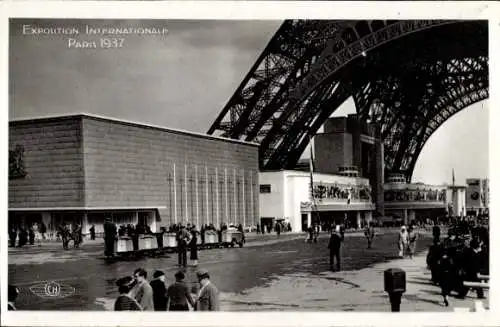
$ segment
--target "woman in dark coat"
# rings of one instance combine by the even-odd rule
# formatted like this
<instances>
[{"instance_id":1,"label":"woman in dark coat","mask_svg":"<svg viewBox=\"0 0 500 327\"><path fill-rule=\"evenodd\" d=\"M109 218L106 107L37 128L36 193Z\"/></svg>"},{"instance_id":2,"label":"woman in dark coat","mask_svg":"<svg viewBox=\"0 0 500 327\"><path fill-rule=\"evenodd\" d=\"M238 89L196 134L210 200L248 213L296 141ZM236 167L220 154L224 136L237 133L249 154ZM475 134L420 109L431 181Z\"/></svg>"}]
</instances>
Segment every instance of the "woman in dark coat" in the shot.
<instances>
[{"instance_id":1,"label":"woman in dark coat","mask_svg":"<svg viewBox=\"0 0 500 327\"><path fill-rule=\"evenodd\" d=\"M197 266L198 262L198 255L197 236L198 232L195 227L194 225L193 228L191 230L192 238L191 236L190 249L190 260L194 261L193 262L193 266Z\"/></svg>"},{"instance_id":2,"label":"woman in dark coat","mask_svg":"<svg viewBox=\"0 0 500 327\"><path fill-rule=\"evenodd\" d=\"M438 262L439 267L437 277L443 298L445 306L449 306L448 297L453 289L456 282L456 270L455 263L449 253L445 251L442 255Z\"/></svg>"}]
</instances>

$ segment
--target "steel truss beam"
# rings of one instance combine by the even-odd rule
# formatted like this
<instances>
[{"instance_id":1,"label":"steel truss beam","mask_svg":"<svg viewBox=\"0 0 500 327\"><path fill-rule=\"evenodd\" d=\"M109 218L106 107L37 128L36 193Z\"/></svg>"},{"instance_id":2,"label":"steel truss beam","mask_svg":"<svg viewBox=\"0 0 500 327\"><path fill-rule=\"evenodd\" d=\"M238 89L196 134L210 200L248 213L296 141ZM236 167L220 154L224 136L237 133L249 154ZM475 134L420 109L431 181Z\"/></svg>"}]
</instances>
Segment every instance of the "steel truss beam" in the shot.
<instances>
[{"instance_id":1,"label":"steel truss beam","mask_svg":"<svg viewBox=\"0 0 500 327\"><path fill-rule=\"evenodd\" d=\"M488 93L487 21L317 21L295 20L284 22L209 130L209 134L213 134L260 143L260 168L265 169L293 168L308 143L310 134L314 134L329 116L351 95L361 119L379 120L385 151L386 166L391 170L403 170L410 179L418 155L432 133L452 115L461 110L474 99L483 99Z\"/></svg>"}]
</instances>

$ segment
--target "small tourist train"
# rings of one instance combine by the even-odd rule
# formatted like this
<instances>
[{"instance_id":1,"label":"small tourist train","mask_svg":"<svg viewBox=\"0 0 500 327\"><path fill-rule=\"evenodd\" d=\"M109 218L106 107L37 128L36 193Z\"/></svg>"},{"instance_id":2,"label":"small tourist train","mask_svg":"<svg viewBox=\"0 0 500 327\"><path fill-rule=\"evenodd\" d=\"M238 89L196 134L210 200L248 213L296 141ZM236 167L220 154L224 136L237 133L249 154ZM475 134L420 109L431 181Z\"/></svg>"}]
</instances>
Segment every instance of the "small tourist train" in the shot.
<instances>
[{"instance_id":1,"label":"small tourist train","mask_svg":"<svg viewBox=\"0 0 500 327\"><path fill-rule=\"evenodd\" d=\"M158 233L144 234L140 234L135 238L127 236L120 236L115 239L113 248L114 258L144 256L161 256L167 253L172 253L177 251L177 234L174 232L163 232ZM238 246L242 248L245 242L243 232L239 231L236 227L231 226L222 231L212 230L204 230L196 240L198 249L209 249L225 247L226 248Z\"/></svg>"}]
</instances>

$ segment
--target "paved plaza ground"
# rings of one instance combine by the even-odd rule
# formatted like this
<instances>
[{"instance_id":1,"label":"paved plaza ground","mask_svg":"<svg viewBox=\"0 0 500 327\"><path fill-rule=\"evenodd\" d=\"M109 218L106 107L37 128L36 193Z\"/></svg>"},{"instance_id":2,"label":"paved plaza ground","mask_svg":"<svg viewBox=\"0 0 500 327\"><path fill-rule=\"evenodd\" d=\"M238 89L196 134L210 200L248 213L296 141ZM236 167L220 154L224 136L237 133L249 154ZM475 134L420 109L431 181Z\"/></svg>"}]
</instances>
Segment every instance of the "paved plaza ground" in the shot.
<instances>
[{"instance_id":1,"label":"paved plaza ground","mask_svg":"<svg viewBox=\"0 0 500 327\"><path fill-rule=\"evenodd\" d=\"M420 252L414 259L395 259L397 230L380 230L372 249L366 249L366 241L360 232L347 234L343 247L343 270L339 272L328 271L328 234L322 234L317 244L304 244L305 234L284 234L278 240L275 234L262 236L250 236L244 248L201 250L199 267L208 268L214 283L221 292L221 309L228 311L390 311L388 296L383 290L383 270L390 268L401 268L407 272L407 292L403 295L401 311L452 311L457 307L472 307L475 295L472 291L465 300L452 299L450 307L443 306L439 288L429 283L430 274L425 265L425 255L430 242L430 235L423 230L417 247ZM81 249L64 251L58 243L46 243L41 246L24 249L9 249L9 282L22 288L17 304L19 309L38 310L111 310L117 294L115 283L117 278L132 274L134 268L143 267L151 274L156 268L166 272L168 284L173 281L173 276L178 269L175 254L159 258L146 258L138 260L109 263L102 259L102 241L86 242ZM75 288L76 294L63 299L42 299L31 292L30 287L44 281L55 281ZM187 267L187 283L194 285L196 268Z\"/></svg>"}]
</instances>

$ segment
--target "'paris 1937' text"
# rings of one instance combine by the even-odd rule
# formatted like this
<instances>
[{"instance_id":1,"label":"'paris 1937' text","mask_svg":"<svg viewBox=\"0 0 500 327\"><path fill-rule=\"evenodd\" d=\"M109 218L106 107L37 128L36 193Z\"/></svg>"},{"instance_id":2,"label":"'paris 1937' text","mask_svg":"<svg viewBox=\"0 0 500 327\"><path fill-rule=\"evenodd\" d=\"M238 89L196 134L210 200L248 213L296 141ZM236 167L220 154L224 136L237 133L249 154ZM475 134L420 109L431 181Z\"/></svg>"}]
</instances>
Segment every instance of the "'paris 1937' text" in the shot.
<instances>
[{"instance_id":1,"label":"'paris 1937' text","mask_svg":"<svg viewBox=\"0 0 500 327\"><path fill-rule=\"evenodd\" d=\"M102 38L95 40L81 40L73 38L68 38L67 45L69 49L105 49L122 48L124 45L124 38Z\"/></svg>"}]
</instances>

